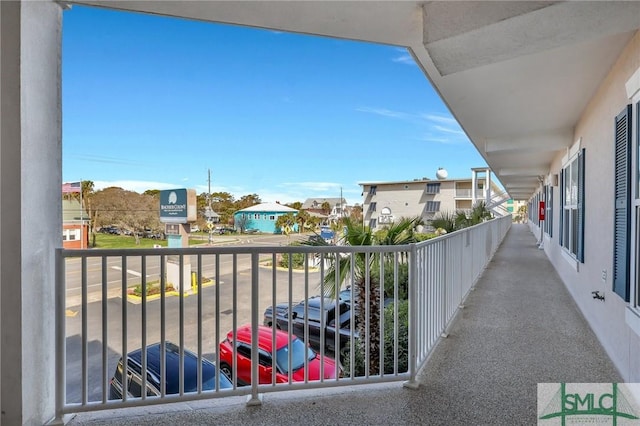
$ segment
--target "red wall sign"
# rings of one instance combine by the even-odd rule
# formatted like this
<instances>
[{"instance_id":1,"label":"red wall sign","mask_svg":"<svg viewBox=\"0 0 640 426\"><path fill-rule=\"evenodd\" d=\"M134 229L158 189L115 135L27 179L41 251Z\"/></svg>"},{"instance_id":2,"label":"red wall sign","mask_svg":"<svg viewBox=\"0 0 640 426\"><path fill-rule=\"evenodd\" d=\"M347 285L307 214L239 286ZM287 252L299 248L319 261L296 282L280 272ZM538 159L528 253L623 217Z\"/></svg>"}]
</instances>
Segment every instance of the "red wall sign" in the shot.
<instances>
[{"instance_id":1,"label":"red wall sign","mask_svg":"<svg viewBox=\"0 0 640 426\"><path fill-rule=\"evenodd\" d=\"M545 220L545 203L544 201L540 201L539 204L539 220Z\"/></svg>"}]
</instances>

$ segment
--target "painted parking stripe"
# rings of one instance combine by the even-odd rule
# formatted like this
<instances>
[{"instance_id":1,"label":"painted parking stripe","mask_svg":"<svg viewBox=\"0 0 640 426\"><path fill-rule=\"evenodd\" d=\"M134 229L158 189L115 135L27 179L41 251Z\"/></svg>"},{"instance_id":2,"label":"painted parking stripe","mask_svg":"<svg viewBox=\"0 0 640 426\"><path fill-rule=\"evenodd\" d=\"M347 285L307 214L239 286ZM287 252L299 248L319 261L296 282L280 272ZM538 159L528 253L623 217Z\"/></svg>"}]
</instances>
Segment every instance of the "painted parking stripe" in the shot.
<instances>
[{"instance_id":1,"label":"painted parking stripe","mask_svg":"<svg viewBox=\"0 0 640 426\"><path fill-rule=\"evenodd\" d=\"M142 274L136 271L131 270L127 269L126 273L133 275L137 277L141 277L142 275ZM112 266L112 269L119 270L117 271L122 271L122 268L118 266Z\"/></svg>"}]
</instances>

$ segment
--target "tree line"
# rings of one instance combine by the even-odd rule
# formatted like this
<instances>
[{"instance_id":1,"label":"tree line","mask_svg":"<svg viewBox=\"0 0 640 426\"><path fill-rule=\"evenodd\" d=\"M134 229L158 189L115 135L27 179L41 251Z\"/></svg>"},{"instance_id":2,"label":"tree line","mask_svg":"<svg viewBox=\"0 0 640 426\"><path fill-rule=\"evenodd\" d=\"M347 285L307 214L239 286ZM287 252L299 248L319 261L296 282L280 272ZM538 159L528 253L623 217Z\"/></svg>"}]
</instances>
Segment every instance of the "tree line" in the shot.
<instances>
[{"instance_id":1,"label":"tree line","mask_svg":"<svg viewBox=\"0 0 640 426\"><path fill-rule=\"evenodd\" d=\"M160 222L159 212L160 190L148 190L142 193L131 191L118 187L110 187L95 191L94 181L84 180L81 184L81 193L64 194L63 197L75 199L82 202L82 206L89 217L89 232L91 236L91 244L95 246L95 235L101 228L113 226L124 232L129 233L137 238L147 232L164 233L164 224ZM201 229L205 229L207 220L205 214L209 206L219 215L219 225L224 226L234 226L234 212L262 203L258 194L248 194L237 199L231 194L227 192L214 192L210 194L203 192L197 196L197 223ZM301 230L307 230L320 224L320 220L301 210L302 203L298 201L286 205L300 211L297 218L287 216L290 222L299 224ZM330 206L326 203L325 209L330 210ZM361 210L356 211L361 215Z\"/></svg>"},{"instance_id":2,"label":"tree line","mask_svg":"<svg viewBox=\"0 0 640 426\"><path fill-rule=\"evenodd\" d=\"M80 201L89 218L89 231L93 245L95 245L95 235L103 227L116 227L120 230L137 237L148 231L159 233L164 232L164 224L160 222L159 210L160 190L148 190L142 193L131 191L118 187L110 187L95 191L94 181L84 180L81 184L81 193L64 194L63 197ZM205 212L208 206L219 215L219 224L224 225L233 225L233 213L238 210L246 208L262 202L257 194L245 195L238 199L228 192L215 192L210 195L206 193L197 194L198 224L203 228L206 224Z\"/></svg>"}]
</instances>

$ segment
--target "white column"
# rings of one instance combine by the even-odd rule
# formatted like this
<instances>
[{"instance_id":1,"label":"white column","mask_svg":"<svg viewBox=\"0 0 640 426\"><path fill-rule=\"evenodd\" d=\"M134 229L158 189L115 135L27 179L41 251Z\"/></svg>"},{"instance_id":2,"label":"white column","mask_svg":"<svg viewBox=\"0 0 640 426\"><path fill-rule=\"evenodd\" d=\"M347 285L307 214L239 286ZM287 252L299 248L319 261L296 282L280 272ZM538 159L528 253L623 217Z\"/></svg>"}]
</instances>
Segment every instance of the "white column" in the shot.
<instances>
[{"instance_id":1,"label":"white column","mask_svg":"<svg viewBox=\"0 0 640 426\"><path fill-rule=\"evenodd\" d=\"M491 170L487 168L486 172L485 183L485 202L487 207L490 205L492 197L491 178Z\"/></svg>"},{"instance_id":2,"label":"white column","mask_svg":"<svg viewBox=\"0 0 640 426\"><path fill-rule=\"evenodd\" d=\"M42 424L54 417L55 352L54 303L54 249L61 246L61 93L60 89L61 7L50 0L17 2L0 1L1 84L0 153L0 334L0 405L2 412L0 423L9 425Z\"/></svg>"}]
</instances>

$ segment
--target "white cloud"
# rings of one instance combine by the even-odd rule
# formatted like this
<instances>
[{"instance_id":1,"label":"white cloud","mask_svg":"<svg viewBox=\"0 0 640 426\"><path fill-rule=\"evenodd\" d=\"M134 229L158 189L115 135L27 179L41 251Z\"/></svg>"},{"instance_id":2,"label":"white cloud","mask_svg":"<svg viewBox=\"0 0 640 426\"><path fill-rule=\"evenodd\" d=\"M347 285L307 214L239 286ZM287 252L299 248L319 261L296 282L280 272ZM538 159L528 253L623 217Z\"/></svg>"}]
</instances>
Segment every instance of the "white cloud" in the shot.
<instances>
[{"instance_id":1,"label":"white cloud","mask_svg":"<svg viewBox=\"0 0 640 426\"><path fill-rule=\"evenodd\" d=\"M392 62L399 63L409 65L416 65L414 58L409 54L405 54L392 58Z\"/></svg>"},{"instance_id":2,"label":"white cloud","mask_svg":"<svg viewBox=\"0 0 640 426\"><path fill-rule=\"evenodd\" d=\"M442 132L455 134L464 136L465 134L458 126L457 130L456 128L450 128L438 125L433 126L434 129Z\"/></svg>"},{"instance_id":3,"label":"white cloud","mask_svg":"<svg viewBox=\"0 0 640 426\"><path fill-rule=\"evenodd\" d=\"M411 117L409 114L403 112L390 110L389 109L379 108L359 107L355 109L361 112L370 113L387 117L396 118L407 119Z\"/></svg>"},{"instance_id":4,"label":"white cloud","mask_svg":"<svg viewBox=\"0 0 640 426\"><path fill-rule=\"evenodd\" d=\"M453 145L461 143L457 140L453 140L449 138L436 137L432 136L426 136L419 139L422 141L441 144L448 145Z\"/></svg>"},{"instance_id":5,"label":"white cloud","mask_svg":"<svg viewBox=\"0 0 640 426\"><path fill-rule=\"evenodd\" d=\"M458 124L454 117L448 116L437 115L431 114L422 114L422 118L427 119L425 120L441 123L458 126Z\"/></svg>"}]
</instances>

